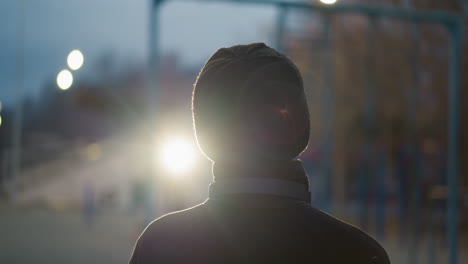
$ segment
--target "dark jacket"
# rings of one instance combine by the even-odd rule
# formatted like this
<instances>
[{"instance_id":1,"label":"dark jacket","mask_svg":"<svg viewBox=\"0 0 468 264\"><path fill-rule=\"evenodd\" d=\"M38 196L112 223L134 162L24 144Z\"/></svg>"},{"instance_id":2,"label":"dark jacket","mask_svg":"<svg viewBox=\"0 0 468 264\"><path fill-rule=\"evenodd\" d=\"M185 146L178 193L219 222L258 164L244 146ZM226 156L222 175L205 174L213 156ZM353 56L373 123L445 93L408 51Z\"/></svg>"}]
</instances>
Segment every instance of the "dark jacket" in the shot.
<instances>
[{"instance_id":1,"label":"dark jacket","mask_svg":"<svg viewBox=\"0 0 468 264\"><path fill-rule=\"evenodd\" d=\"M309 203L285 197L260 194L235 194L210 198L203 203L192 208L163 216L150 224L138 240L130 261L131 264L168 263L315 263L322 264L333 263L340 264L390 263L386 252L375 240L359 229L341 221L313 207Z\"/></svg>"}]
</instances>

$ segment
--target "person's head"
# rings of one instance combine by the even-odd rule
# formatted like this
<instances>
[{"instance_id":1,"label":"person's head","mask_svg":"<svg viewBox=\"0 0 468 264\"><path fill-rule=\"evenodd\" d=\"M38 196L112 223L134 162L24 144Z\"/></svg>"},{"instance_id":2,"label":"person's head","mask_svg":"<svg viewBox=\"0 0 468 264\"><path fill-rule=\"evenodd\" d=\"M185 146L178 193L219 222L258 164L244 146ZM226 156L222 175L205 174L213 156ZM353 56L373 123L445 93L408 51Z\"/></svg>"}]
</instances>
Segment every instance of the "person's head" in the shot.
<instances>
[{"instance_id":1,"label":"person's head","mask_svg":"<svg viewBox=\"0 0 468 264\"><path fill-rule=\"evenodd\" d=\"M262 43L256 43L247 45L240 45L227 48L221 48L210 57L200 72L194 86L192 106L194 126L199 146L206 156L214 161L273 160L290 160L298 156L307 146L309 138L309 115L301 75L297 68L287 57Z\"/></svg>"}]
</instances>

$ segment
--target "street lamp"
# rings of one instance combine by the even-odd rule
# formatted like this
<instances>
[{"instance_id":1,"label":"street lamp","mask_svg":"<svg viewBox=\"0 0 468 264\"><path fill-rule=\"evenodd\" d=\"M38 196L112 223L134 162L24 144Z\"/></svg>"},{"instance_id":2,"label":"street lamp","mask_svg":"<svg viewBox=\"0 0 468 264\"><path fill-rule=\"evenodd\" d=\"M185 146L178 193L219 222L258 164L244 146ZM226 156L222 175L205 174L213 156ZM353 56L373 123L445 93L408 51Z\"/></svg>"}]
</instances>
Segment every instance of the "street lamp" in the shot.
<instances>
[{"instance_id":1,"label":"street lamp","mask_svg":"<svg viewBox=\"0 0 468 264\"><path fill-rule=\"evenodd\" d=\"M192 144L188 141L182 138L172 138L160 144L159 155L159 159L163 167L174 176L183 174L193 167L195 160L195 150Z\"/></svg>"},{"instance_id":2,"label":"street lamp","mask_svg":"<svg viewBox=\"0 0 468 264\"><path fill-rule=\"evenodd\" d=\"M58 87L63 90L66 90L71 87L71 86L73 82L73 76L71 72L69 70L65 69L61 71L58 74L56 79Z\"/></svg>"},{"instance_id":3,"label":"street lamp","mask_svg":"<svg viewBox=\"0 0 468 264\"><path fill-rule=\"evenodd\" d=\"M74 50L72 50L67 57L67 63L70 69L73 70L77 70L82 66L84 61L84 57L81 51L76 49Z\"/></svg>"},{"instance_id":4,"label":"street lamp","mask_svg":"<svg viewBox=\"0 0 468 264\"><path fill-rule=\"evenodd\" d=\"M80 69L83 64L84 60L84 57L81 51L77 49L75 49L70 52L67 57L67 63L68 67L72 70L76 70ZM73 76L71 72L67 69L64 69L58 73L57 78L56 77L57 84L60 89L65 90L69 89L73 83Z\"/></svg>"},{"instance_id":5,"label":"street lamp","mask_svg":"<svg viewBox=\"0 0 468 264\"><path fill-rule=\"evenodd\" d=\"M337 1L338 0L320 0L321 3L329 5L335 4Z\"/></svg>"}]
</instances>

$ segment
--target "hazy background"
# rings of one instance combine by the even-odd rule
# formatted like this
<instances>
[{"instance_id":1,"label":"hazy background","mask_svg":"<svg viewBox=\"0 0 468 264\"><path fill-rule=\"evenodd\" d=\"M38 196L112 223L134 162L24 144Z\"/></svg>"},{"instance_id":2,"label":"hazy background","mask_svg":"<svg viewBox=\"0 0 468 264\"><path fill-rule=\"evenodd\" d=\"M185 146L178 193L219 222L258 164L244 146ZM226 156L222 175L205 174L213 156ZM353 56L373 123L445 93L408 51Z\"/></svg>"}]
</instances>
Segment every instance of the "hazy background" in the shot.
<instances>
[{"instance_id":1,"label":"hazy background","mask_svg":"<svg viewBox=\"0 0 468 264\"><path fill-rule=\"evenodd\" d=\"M59 1L1 0L0 8L0 263L126 263L136 239L148 222L166 213L190 207L205 200L211 179L211 163L199 152L193 133L191 115L191 92L198 72L210 55L221 47L257 42L263 42L284 52L297 64L303 75L312 124L309 148L300 156L309 176L313 205L369 232L387 249L392 263L447 263L449 243L447 239L447 202L449 191L447 179L449 61L450 35L444 24L407 21L377 17L374 24L363 14L331 15L299 9L288 9L281 36L278 25L279 9L273 6L234 2L224 3L168 0L160 6L157 33L158 60L150 61L150 0ZM438 1L434 0L337 0L336 5L355 4L384 8L413 8L420 11L445 12L459 16L464 26L462 37L459 133L457 158L459 162L457 208L458 239L457 244L459 264L468 261L468 111L467 0ZM71 50L79 50L85 59L81 67L75 70L66 62ZM66 69L74 76L71 85L62 86L57 74ZM308 0L319 5L325 5L317 0Z\"/></svg>"}]
</instances>

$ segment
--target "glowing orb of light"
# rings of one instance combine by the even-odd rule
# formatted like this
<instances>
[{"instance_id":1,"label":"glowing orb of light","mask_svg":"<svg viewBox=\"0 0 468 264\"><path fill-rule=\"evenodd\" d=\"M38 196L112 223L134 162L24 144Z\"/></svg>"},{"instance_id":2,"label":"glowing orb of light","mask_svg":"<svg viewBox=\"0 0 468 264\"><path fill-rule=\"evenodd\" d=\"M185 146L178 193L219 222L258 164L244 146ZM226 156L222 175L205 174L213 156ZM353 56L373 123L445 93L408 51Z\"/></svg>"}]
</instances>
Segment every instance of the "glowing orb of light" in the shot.
<instances>
[{"instance_id":1,"label":"glowing orb of light","mask_svg":"<svg viewBox=\"0 0 468 264\"><path fill-rule=\"evenodd\" d=\"M75 70L79 69L82 66L84 61L84 57L81 51L75 49L70 52L67 58L67 63L70 69Z\"/></svg>"},{"instance_id":2,"label":"glowing orb of light","mask_svg":"<svg viewBox=\"0 0 468 264\"><path fill-rule=\"evenodd\" d=\"M63 70L59 72L56 79L58 87L63 90L70 88L73 82L73 77L72 73L68 70Z\"/></svg>"},{"instance_id":3,"label":"glowing orb of light","mask_svg":"<svg viewBox=\"0 0 468 264\"><path fill-rule=\"evenodd\" d=\"M92 143L87 146L86 149L85 148L87 158L91 161L95 161L100 159L102 155L102 150L101 146L97 143Z\"/></svg>"},{"instance_id":4,"label":"glowing orb of light","mask_svg":"<svg viewBox=\"0 0 468 264\"><path fill-rule=\"evenodd\" d=\"M194 165L195 157L195 153L193 145L189 142L183 139L179 138L174 138L165 142L160 150L159 157L162 164L168 171L176 174L180 174L189 170Z\"/></svg>"},{"instance_id":5,"label":"glowing orb of light","mask_svg":"<svg viewBox=\"0 0 468 264\"><path fill-rule=\"evenodd\" d=\"M321 0L319 1L325 4L335 4L337 0Z\"/></svg>"}]
</instances>

